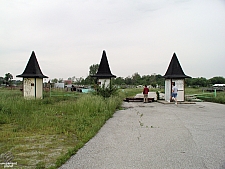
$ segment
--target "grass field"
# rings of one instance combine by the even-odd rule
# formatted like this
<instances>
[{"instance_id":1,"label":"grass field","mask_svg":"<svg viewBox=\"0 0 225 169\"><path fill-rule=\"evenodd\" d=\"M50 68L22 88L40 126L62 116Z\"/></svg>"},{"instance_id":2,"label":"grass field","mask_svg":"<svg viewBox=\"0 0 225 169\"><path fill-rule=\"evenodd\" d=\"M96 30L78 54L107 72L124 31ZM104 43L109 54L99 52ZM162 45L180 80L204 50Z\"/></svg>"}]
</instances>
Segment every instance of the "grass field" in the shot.
<instances>
[{"instance_id":1,"label":"grass field","mask_svg":"<svg viewBox=\"0 0 225 169\"><path fill-rule=\"evenodd\" d=\"M46 167L55 166L56 159L79 143L76 139L72 139L70 131L72 132L74 124L72 116L73 113L68 111L74 104L76 100L70 97L57 97L45 98L42 100L24 100L19 91L7 91L1 90L0 107L0 153L4 157L4 153L10 152L14 155L14 160L19 164L14 167L29 168L34 168L37 166L41 167L46 166Z\"/></svg>"},{"instance_id":2,"label":"grass field","mask_svg":"<svg viewBox=\"0 0 225 169\"><path fill-rule=\"evenodd\" d=\"M223 104L225 104L225 91L215 92L217 93L211 92L207 92L205 91L201 88L186 88L185 90L185 94L189 95L193 94L197 94L198 96L196 97L204 101L213 102ZM216 94L216 98L215 96Z\"/></svg>"},{"instance_id":3,"label":"grass field","mask_svg":"<svg viewBox=\"0 0 225 169\"><path fill-rule=\"evenodd\" d=\"M56 168L62 165L72 155L97 133L107 120L112 117L115 111L121 107L123 98L134 95L140 91L134 90L127 90L119 93L119 95L105 99L99 96L88 94L84 94L75 92L53 91L51 94L55 96L50 98L50 93L44 93L44 99L40 100L25 100L19 90L12 90L0 89L0 163L5 161L8 153L11 153L12 158L11 162L17 162L16 168ZM1 164L0 167L4 168Z\"/></svg>"},{"instance_id":4,"label":"grass field","mask_svg":"<svg viewBox=\"0 0 225 169\"><path fill-rule=\"evenodd\" d=\"M99 96L74 92L54 91L51 94L56 96L51 97L49 92L44 93L44 99L40 100L25 100L19 90L12 90L0 89L0 163L5 161L9 153L11 157L11 162L18 162L13 168L57 168L63 164L72 155L97 133L109 118L111 118L115 111L121 108L123 98L133 96L142 92L142 89L121 89L118 95L105 99ZM202 89L190 89L186 88L186 94L191 94L202 93ZM216 99L224 101L225 96L223 91L222 93L218 93ZM152 89L150 91L158 91ZM4 168L1 164L0 168Z\"/></svg>"}]
</instances>

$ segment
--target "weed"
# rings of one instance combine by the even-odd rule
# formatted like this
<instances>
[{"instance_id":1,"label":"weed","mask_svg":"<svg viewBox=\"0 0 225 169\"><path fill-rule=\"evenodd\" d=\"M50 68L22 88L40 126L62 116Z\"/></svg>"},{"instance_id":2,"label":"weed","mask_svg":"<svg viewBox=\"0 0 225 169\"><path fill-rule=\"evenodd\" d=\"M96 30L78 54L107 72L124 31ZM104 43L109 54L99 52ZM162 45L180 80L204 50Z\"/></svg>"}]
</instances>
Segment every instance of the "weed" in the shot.
<instances>
[{"instance_id":1,"label":"weed","mask_svg":"<svg viewBox=\"0 0 225 169\"><path fill-rule=\"evenodd\" d=\"M80 148L96 134L109 118L111 118L116 110L121 107L123 95L119 95L106 98L97 95L87 94L79 94L79 97L58 96L50 97L46 95L44 99L40 100L25 100L21 94L22 93L17 94L17 91L7 91L0 89L3 94L0 95L0 144L0 154L11 150L14 156L19 165L28 168L56 168L62 165L66 161Z\"/></svg>"},{"instance_id":2,"label":"weed","mask_svg":"<svg viewBox=\"0 0 225 169\"><path fill-rule=\"evenodd\" d=\"M34 169L45 169L45 163L43 162L38 162L40 163L36 164L36 168Z\"/></svg>"}]
</instances>

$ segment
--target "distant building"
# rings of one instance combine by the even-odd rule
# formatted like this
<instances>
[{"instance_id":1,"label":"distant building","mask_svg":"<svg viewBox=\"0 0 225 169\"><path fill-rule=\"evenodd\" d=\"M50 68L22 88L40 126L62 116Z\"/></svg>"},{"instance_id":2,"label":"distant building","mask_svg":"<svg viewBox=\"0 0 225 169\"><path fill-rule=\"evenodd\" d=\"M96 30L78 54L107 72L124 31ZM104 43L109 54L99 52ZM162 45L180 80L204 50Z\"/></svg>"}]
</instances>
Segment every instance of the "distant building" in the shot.
<instances>
[{"instance_id":1,"label":"distant building","mask_svg":"<svg viewBox=\"0 0 225 169\"><path fill-rule=\"evenodd\" d=\"M225 84L214 84L213 87L225 87Z\"/></svg>"},{"instance_id":2,"label":"distant building","mask_svg":"<svg viewBox=\"0 0 225 169\"><path fill-rule=\"evenodd\" d=\"M65 84L63 83L55 83L54 86L56 88L60 88L64 89Z\"/></svg>"},{"instance_id":3,"label":"distant building","mask_svg":"<svg viewBox=\"0 0 225 169\"><path fill-rule=\"evenodd\" d=\"M71 85L72 84L72 80L64 80L64 84L67 85Z\"/></svg>"}]
</instances>

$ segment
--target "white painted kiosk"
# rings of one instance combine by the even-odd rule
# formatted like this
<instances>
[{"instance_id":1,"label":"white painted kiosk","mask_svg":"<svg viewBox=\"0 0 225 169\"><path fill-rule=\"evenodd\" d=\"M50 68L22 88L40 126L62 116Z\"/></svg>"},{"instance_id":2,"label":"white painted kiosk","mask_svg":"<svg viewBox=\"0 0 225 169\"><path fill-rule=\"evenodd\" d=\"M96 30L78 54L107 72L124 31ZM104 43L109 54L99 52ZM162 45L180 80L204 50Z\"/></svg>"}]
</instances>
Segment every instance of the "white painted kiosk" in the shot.
<instances>
[{"instance_id":1,"label":"white painted kiosk","mask_svg":"<svg viewBox=\"0 0 225 169\"><path fill-rule=\"evenodd\" d=\"M180 102L186 101L185 100L185 78L190 78L190 76L185 75L179 62L177 57L175 53L174 53L171 60L168 68L164 76L163 76L165 79L165 99L168 103L169 102L171 101L172 83L173 82L174 82L178 89L177 101Z\"/></svg>"},{"instance_id":2,"label":"white painted kiosk","mask_svg":"<svg viewBox=\"0 0 225 169\"><path fill-rule=\"evenodd\" d=\"M109 66L107 58L106 53L104 50L102 56L98 70L99 71L95 74L97 75L92 75L92 77L96 77L97 79L97 84L102 87L104 83L105 87L109 86L111 82L111 78L115 78L116 76L112 74Z\"/></svg>"},{"instance_id":3,"label":"white painted kiosk","mask_svg":"<svg viewBox=\"0 0 225 169\"><path fill-rule=\"evenodd\" d=\"M43 75L43 74L40 68L34 52L35 51L33 51L30 58L24 71L21 75L17 75L16 77L23 77L23 92L24 98L29 99L37 98L42 99L43 97L43 78L48 78L47 76Z\"/></svg>"}]
</instances>

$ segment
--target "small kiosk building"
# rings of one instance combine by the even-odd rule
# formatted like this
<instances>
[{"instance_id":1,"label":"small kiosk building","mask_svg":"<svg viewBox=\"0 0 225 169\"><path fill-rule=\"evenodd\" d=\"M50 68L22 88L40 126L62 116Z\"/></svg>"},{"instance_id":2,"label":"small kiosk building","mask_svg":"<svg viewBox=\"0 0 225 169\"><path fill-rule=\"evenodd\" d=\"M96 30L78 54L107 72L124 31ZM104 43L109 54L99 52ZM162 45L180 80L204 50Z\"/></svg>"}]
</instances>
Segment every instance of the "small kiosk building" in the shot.
<instances>
[{"instance_id":1,"label":"small kiosk building","mask_svg":"<svg viewBox=\"0 0 225 169\"><path fill-rule=\"evenodd\" d=\"M112 74L109 66L107 58L106 53L104 50L102 56L98 70L96 74L97 75L92 75L92 77L96 77L97 79L97 84L101 86L102 88L103 84L104 84L106 88L109 84L110 86L111 80L111 78L115 78L116 76Z\"/></svg>"},{"instance_id":2,"label":"small kiosk building","mask_svg":"<svg viewBox=\"0 0 225 169\"><path fill-rule=\"evenodd\" d=\"M34 51L33 51L28 62L26 67L24 71L21 75L17 75L16 77L22 77L23 79L23 92L24 98L28 99L37 98L42 99L43 97L43 78L48 78L47 76L43 75L43 74L40 68L36 57Z\"/></svg>"},{"instance_id":3,"label":"small kiosk building","mask_svg":"<svg viewBox=\"0 0 225 169\"><path fill-rule=\"evenodd\" d=\"M178 89L178 92L177 101L181 101L179 102L185 101L185 89L184 91L185 85L185 78L190 78L190 76L185 75L179 62L177 57L175 53L174 53L171 60L167 70L164 76L163 76L165 79L165 100L169 102L171 101L172 83L173 82L174 82Z\"/></svg>"}]
</instances>

